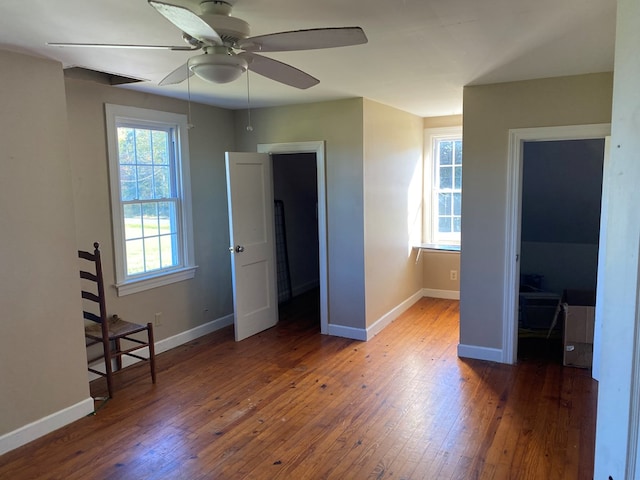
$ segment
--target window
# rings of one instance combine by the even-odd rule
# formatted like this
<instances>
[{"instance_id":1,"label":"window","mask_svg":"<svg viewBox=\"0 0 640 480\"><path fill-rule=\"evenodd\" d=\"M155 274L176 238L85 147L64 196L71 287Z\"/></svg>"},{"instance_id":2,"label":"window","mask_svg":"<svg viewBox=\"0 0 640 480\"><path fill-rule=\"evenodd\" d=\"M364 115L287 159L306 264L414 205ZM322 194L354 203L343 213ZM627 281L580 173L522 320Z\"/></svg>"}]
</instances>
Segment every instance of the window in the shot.
<instances>
[{"instance_id":1,"label":"window","mask_svg":"<svg viewBox=\"0 0 640 480\"><path fill-rule=\"evenodd\" d=\"M426 130L425 175L425 216L425 233L428 243L439 245L460 245L461 225L462 173L462 131L460 127L432 129Z\"/></svg>"},{"instance_id":2,"label":"window","mask_svg":"<svg viewBox=\"0 0 640 480\"><path fill-rule=\"evenodd\" d=\"M106 111L115 256L116 262L116 286L120 296L194 277L195 273L191 221L189 166L186 116L182 115L107 104Z\"/></svg>"}]
</instances>

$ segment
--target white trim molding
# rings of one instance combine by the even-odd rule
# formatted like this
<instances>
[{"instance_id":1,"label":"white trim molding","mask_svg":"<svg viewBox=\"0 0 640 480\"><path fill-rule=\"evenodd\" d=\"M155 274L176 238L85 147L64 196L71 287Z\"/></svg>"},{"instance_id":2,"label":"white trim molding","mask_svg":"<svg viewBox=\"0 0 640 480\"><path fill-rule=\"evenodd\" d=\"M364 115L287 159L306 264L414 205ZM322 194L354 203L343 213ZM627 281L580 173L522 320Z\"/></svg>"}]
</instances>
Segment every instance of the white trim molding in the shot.
<instances>
[{"instance_id":1,"label":"white trim molding","mask_svg":"<svg viewBox=\"0 0 640 480\"><path fill-rule=\"evenodd\" d=\"M326 175L325 141L310 141L308 142L299 142L264 144L257 144L258 153L278 154L297 153L315 153L316 157L317 187L317 206L319 261L320 307L320 326L322 334L330 334L329 329L328 271L327 208Z\"/></svg>"},{"instance_id":2,"label":"white trim molding","mask_svg":"<svg viewBox=\"0 0 640 480\"><path fill-rule=\"evenodd\" d=\"M509 129L507 173L507 188L505 228L505 247L503 295L503 316L502 355L501 362L509 364L515 364L517 360L517 312L518 304L517 295L519 280L520 228L522 177L524 142L567 140L575 140L604 138L610 134L611 124L589 124L581 125Z\"/></svg>"},{"instance_id":3,"label":"white trim molding","mask_svg":"<svg viewBox=\"0 0 640 480\"><path fill-rule=\"evenodd\" d=\"M94 400L90 397L84 400L52 414L0 436L0 455L4 454L67 425L88 415L94 411Z\"/></svg>"},{"instance_id":4,"label":"white trim molding","mask_svg":"<svg viewBox=\"0 0 640 480\"><path fill-rule=\"evenodd\" d=\"M460 300L460 292L456 290L445 290L437 289L423 288L422 293L423 297L438 298L443 299Z\"/></svg>"},{"instance_id":5,"label":"white trim molding","mask_svg":"<svg viewBox=\"0 0 640 480\"><path fill-rule=\"evenodd\" d=\"M403 313L423 297L422 291L418 291L394 308L381 317L379 319L366 329L366 339L369 340L382 331L387 326L399 317Z\"/></svg>"},{"instance_id":6,"label":"white trim molding","mask_svg":"<svg viewBox=\"0 0 640 480\"><path fill-rule=\"evenodd\" d=\"M503 355L503 351L500 349L477 346L474 345L458 344L457 351L458 357L466 358L502 363Z\"/></svg>"},{"instance_id":7,"label":"white trim molding","mask_svg":"<svg viewBox=\"0 0 640 480\"><path fill-rule=\"evenodd\" d=\"M367 333L366 329L345 326L333 324L329 324L327 334L332 336L336 336L356 340L363 341L367 341Z\"/></svg>"}]
</instances>

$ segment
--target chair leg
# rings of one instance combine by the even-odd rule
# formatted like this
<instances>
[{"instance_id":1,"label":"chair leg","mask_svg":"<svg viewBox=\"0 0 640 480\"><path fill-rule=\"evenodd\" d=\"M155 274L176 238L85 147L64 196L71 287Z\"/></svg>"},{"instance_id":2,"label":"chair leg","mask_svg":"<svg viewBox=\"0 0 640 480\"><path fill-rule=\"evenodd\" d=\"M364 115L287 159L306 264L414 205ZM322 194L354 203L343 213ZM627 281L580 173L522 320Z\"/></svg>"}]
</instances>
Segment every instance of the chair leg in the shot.
<instances>
[{"instance_id":1,"label":"chair leg","mask_svg":"<svg viewBox=\"0 0 640 480\"><path fill-rule=\"evenodd\" d=\"M155 355L155 351L153 329L153 324L149 322L147 325L149 349L149 359L152 381L154 385L156 382L156 372Z\"/></svg>"},{"instance_id":2,"label":"chair leg","mask_svg":"<svg viewBox=\"0 0 640 480\"><path fill-rule=\"evenodd\" d=\"M112 363L111 346L109 340L103 342L104 356L106 376L107 381L108 397L113 399L113 388L112 375L113 377Z\"/></svg>"},{"instance_id":3,"label":"chair leg","mask_svg":"<svg viewBox=\"0 0 640 480\"><path fill-rule=\"evenodd\" d=\"M116 363L117 371L123 370L122 369L122 355L120 354L121 350L121 339L116 337L115 341Z\"/></svg>"}]
</instances>

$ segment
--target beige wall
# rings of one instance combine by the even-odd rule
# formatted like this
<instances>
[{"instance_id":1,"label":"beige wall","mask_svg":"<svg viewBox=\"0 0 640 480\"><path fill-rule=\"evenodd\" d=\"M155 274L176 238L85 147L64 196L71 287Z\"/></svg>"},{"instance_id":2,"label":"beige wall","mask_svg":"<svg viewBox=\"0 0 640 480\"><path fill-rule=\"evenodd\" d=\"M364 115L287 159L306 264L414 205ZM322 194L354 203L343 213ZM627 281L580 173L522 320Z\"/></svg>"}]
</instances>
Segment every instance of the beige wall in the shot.
<instances>
[{"instance_id":1,"label":"beige wall","mask_svg":"<svg viewBox=\"0 0 640 480\"><path fill-rule=\"evenodd\" d=\"M450 295L455 296L459 295L460 285L460 253L442 252L431 251L422 253L423 279L423 287L427 296L431 295L436 296ZM423 123L424 129L451 127L462 127L462 115L449 115L451 116L428 117L423 119ZM451 270L457 271L457 280L451 280ZM425 148L430 148L430 146L425 144ZM463 147L463 157L464 155L464 145Z\"/></svg>"},{"instance_id":2,"label":"beige wall","mask_svg":"<svg viewBox=\"0 0 640 480\"><path fill-rule=\"evenodd\" d=\"M328 276L329 280L329 323L359 329L365 327L365 308L363 194L363 99L351 99L338 101L251 110L252 132L246 130L246 111L237 111L236 120L237 151L256 151L259 144L317 141L325 141L326 159Z\"/></svg>"},{"instance_id":3,"label":"beige wall","mask_svg":"<svg viewBox=\"0 0 640 480\"><path fill-rule=\"evenodd\" d=\"M364 203L366 302L366 326L369 327L399 305L420 291L422 287L422 271L415 261L417 252L411 247L420 241L422 226L422 171L423 123L421 118L393 108L364 99Z\"/></svg>"},{"instance_id":4,"label":"beige wall","mask_svg":"<svg viewBox=\"0 0 640 480\"><path fill-rule=\"evenodd\" d=\"M447 115L449 116L427 117L423 118L423 125L425 129L433 128L454 127L458 127L462 126L462 115Z\"/></svg>"},{"instance_id":5,"label":"beige wall","mask_svg":"<svg viewBox=\"0 0 640 480\"><path fill-rule=\"evenodd\" d=\"M423 270L423 286L426 296L446 296L451 295L451 299L459 295L460 283L460 252L454 252L424 251L421 255L421 259ZM451 280L451 271L456 271L457 275L457 280Z\"/></svg>"},{"instance_id":6,"label":"beige wall","mask_svg":"<svg viewBox=\"0 0 640 480\"><path fill-rule=\"evenodd\" d=\"M611 120L612 77L610 73L597 74L467 87L464 90L463 109L464 153L462 225L460 344L469 346L502 349L505 255L508 131L515 128L607 123Z\"/></svg>"},{"instance_id":7,"label":"beige wall","mask_svg":"<svg viewBox=\"0 0 640 480\"><path fill-rule=\"evenodd\" d=\"M2 307L0 347L0 436L32 422L89 399L78 275L75 265L77 261L73 199L68 151L67 117L62 69L60 64L0 50L0 229L0 303Z\"/></svg>"},{"instance_id":8,"label":"beige wall","mask_svg":"<svg viewBox=\"0 0 640 480\"><path fill-rule=\"evenodd\" d=\"M77 232L77 243L80 248L89 249L94 241L99 241L103 255L105 282L110 286L107 290L107 305L110 312L141 323L153 322L155 312L162 312L162 324L154 329L157 342L233 312L230 268L224 156L225 150L234 149L233 112L197 104L192 104L192 122L195 127L189 130L195 260L198 267L195 278L119 298L113 285L115 281L105 129L104 103L110 103L187 114L187 104L183 101L120 89L80 80L67 79L66 84L71 147L70 151Z\"/></svg>"}]
</instances>

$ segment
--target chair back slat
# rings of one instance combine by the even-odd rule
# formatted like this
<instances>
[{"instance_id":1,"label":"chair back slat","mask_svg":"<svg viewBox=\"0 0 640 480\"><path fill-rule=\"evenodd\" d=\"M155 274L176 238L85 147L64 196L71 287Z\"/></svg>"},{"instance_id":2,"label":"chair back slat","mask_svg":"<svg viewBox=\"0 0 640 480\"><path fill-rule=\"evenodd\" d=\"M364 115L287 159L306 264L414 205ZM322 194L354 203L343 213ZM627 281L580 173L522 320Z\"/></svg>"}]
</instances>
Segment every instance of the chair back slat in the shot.
<instances>
[{"instance_id":1,"label":"chair back slat","mask_svg":"<svg viewBox=\"0 0 640 480\"><path fill-rule=\"evenodd\" d=\"M82 293L82 298L85 299L93 301L97 303L100 303L100 298L95 294L94 293L83 290Z\"/></svg>"},{"instance_id":2,"label":"chair back slat","mask_svg":"<svg viewBox=\"0 0 640 480\"><path fill-rule=\"evenodd\" d=\"M86 311L83 311L83 315L85 319L93 321L97 323L102 323L102 321L100 317L94 313Z\"/></svg>"},{"instance_id":3,"label":"chair back slat","mask_svg":"<svg viewBox=\"0 0 640 480\"><path fill-rule=\"evenodd\" d=\"M80 273L80 278L87 280L89 280L97 283L98 281L98 279L96 275L90 272L85 271L81 270Z\"/></svg>"},{"instance_id":4,"label":"chair back slat","mask_svg":"<svg viewBox=\"0 0 640 480\"><path fill-rule=\"evenodd\" d=\"M95 261L95 254L94 254L90 252L78 250L78 254L79 258L80 258L91 261Z\"/></svg>"},{"instance_id":5,"label":"chair back slat","mask_svg":"<svg viewBox=\"0 0 640 480\"><path fill-rule=\"evenodd\" d=\"M80 278L95 283L95 293L82 289L82 298L94 302L98 304L98 312L92 314L91 318L87 319L103 324L106 332L107 322L106 302L102 272L101 257L99 249L99 244L95 242L93 252L78 250L78 258L91 262L93 267L93 272L84 269L80 269ZM85 312L85 318L87 318L87 314L92 312Z\"/></svg>"}]
</instances>

